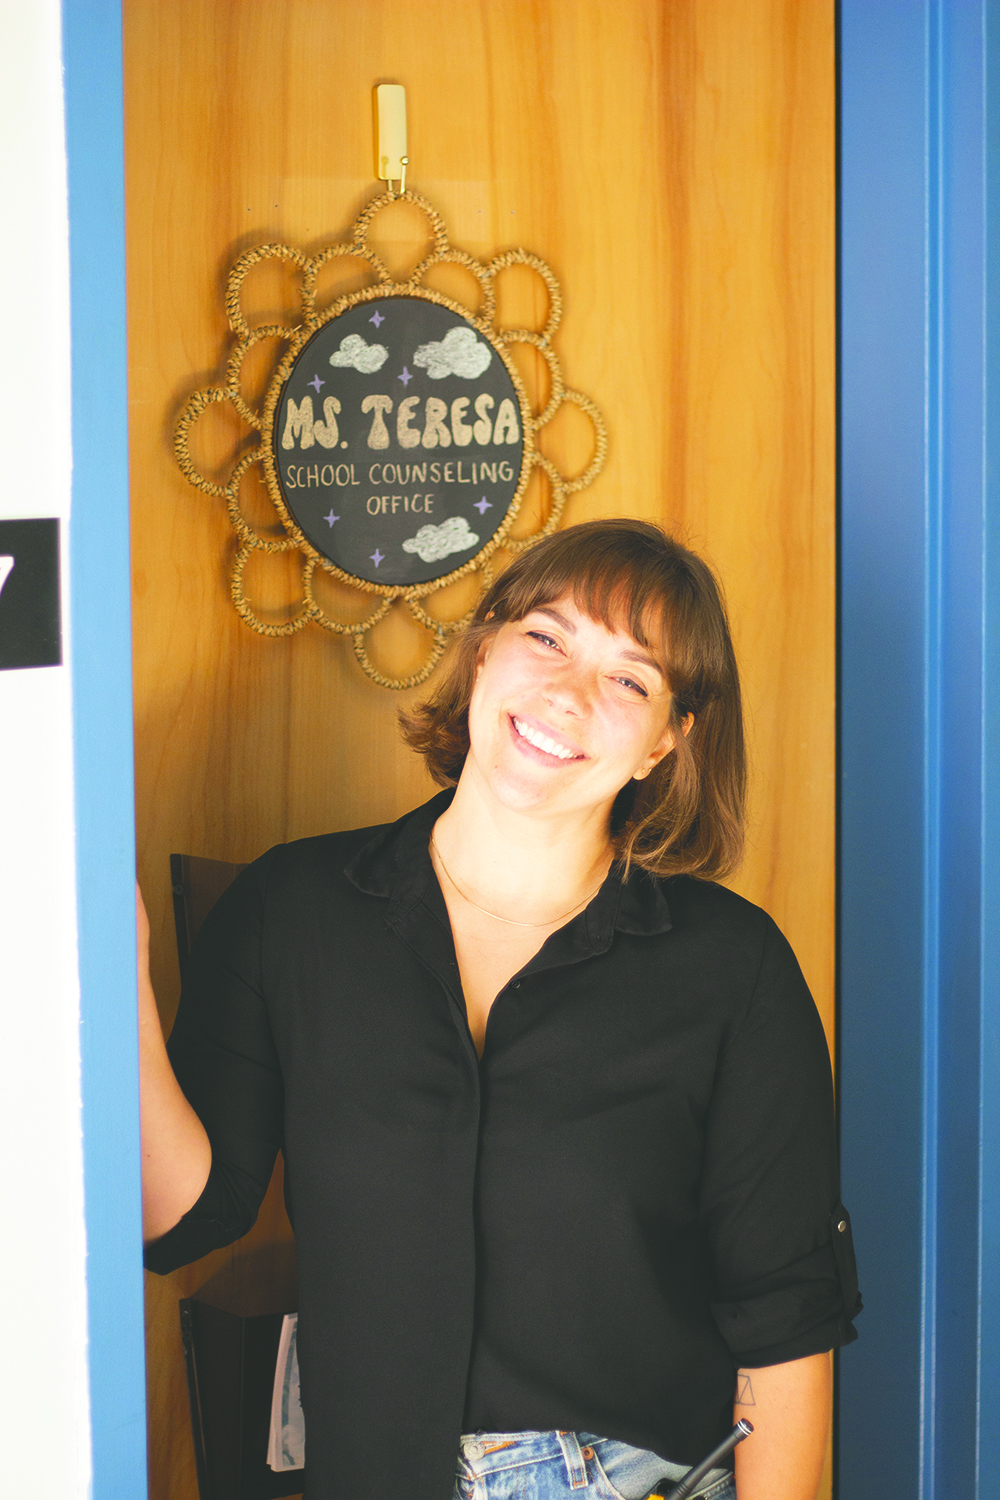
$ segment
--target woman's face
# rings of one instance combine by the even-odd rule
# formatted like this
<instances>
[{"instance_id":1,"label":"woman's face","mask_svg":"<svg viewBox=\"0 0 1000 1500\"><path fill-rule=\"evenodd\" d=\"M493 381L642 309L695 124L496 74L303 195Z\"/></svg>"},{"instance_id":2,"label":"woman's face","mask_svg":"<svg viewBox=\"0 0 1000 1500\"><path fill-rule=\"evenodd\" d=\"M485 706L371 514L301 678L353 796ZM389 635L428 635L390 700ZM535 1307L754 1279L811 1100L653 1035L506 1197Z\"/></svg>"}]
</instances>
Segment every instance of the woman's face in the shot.
<instances>
[{"instance_id":1,"label":"woman's face","mask_svg":"<svg viewBox=\"0 0 1000 1500\"><path fill-rule=\"evenodd\" d=\"M651 654L627 633L613 632L578 609L571 595L536 609L518 622L504 624L483 648L469 710L470 769L484 780L503 805L516 810L557 814L609 810L618 792L631 778L645 776L675 743L670 725L671 696L665 677Z\"/></svg>"}]
</instances>

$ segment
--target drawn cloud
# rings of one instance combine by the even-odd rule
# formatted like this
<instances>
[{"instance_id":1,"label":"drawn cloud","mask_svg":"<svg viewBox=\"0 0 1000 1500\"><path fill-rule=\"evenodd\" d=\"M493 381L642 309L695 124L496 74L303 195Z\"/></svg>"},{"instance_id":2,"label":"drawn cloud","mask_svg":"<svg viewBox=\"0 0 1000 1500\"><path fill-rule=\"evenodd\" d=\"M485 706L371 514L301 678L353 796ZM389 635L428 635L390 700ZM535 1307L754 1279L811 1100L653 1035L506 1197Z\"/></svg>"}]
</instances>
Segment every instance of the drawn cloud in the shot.
<instances>
[{"instance_id":1,"label":"drawn cloud","mask_svg":"<svg viewBox=\"0 0 1000 1500\"><path fill-rule=\"evenodd\" d=\"M478 339L471 328L458 326L450 329L442 341L423 344L416 349L413 358L414 366L426 368L430 379L440 379L452 374L467 379L474 379L484 373L490 363L491 351L488 345Z\"/></svg>"},{"instance_id":2,"label":"drawn cloud","mask_svg":"<svg viewBox=\"0 0 1000 1500\"><path fill-rule=\"evenodd\" d=\"M469 527L467 520L463 517L453 517L437 525L428 523L421 527L415 536L404 541L401 546L405 552L417 554L425 564L441 560L453 553L466 551L478 544L479 538Z\"/></svg>"},{"instance_id":3,"label":"drawn cloud","mask_svg":"<svg viewBox=\"0 0 1000 1500\"><path fill-rule=\"evenodd\" d=\"M352 368L362 374L372 374L380 369L388 357L389 350L384 346L377 343L370 345L358 334L349 334L342 339L338 350L330 356L329 363L335 366Z\"/></svg>"}]
</instances>

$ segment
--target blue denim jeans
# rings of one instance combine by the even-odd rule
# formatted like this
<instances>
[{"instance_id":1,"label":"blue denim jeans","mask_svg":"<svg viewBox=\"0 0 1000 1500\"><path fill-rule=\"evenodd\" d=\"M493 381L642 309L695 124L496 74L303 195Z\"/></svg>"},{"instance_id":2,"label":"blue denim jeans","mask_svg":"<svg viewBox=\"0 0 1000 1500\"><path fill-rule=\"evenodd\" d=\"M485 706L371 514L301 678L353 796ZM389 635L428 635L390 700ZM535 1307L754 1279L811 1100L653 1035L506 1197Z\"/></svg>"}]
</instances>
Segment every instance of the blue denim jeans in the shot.
<instances>
[{"instance_id":1,"label":"blue denim jeans","mask_svg":"<svg viewBox=\"0 0 1000 1500\"><path fill-rule=\"evenodd\" d=\"M687 1466L672 1464L647 1451L588 1433L531 1432L479 1433L462 1435L453 1500L640 1500L665 1478L674 1484L688 1471ZM712 1470L695 1493L697 1500L736 1500L735 1482L730 1471L720 1469Z\"/></svg>"}]
</instances>

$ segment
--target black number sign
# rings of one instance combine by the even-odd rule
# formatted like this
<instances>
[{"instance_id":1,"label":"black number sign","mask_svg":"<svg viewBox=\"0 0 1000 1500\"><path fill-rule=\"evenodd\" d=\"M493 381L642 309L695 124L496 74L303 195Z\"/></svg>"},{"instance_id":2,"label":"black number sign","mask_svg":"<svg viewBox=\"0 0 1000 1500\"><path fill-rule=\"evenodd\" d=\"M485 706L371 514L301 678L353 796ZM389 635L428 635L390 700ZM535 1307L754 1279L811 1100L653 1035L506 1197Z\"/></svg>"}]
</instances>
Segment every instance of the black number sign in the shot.
<instances>
[{"instance_id":1,"label":"black number sign","mask_svg":"<svg viewBox=\"0 0 1000 1500\"><path fill-rule=\"evenodd\" d=\"M61 639L59 583L59 521L47 519L0 520L0 670L57 665L61 663Z\"/></svg>"},{"instance_id":2,"label":"black number sign","mask_svg":"<svg viewBox=\"0 0 1000 1500\"><path fill-rule=\"evenodd\" d=\"M524 446L522 409L512 376L497 348L468 320L448 307L413 295L360 302L323 325L298 354L276 405L272 442L275 472L287 510L312 546L346 573L372 583L391 586L424 584L449 574L477 555L499 529L519 490Z\"/></svg>"}]
</instances>

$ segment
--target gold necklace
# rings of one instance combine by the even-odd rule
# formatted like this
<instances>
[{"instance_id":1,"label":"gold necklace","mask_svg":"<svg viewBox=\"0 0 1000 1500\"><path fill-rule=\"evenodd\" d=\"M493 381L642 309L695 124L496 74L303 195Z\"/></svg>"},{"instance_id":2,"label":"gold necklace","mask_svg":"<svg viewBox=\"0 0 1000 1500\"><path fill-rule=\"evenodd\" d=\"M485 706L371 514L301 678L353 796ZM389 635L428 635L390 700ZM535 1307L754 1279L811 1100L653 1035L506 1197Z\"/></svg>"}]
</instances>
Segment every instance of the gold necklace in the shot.
<instances>
[{"instance_id":1,"label":"gold necklace","mask_svg":"<svg viewBox=\"0 0 1000 1500\"><path fill-rule=\"evenodd\" d=\"M446 865L432 833L430 840L430 845L436 856L447 879L464 901L492 919L508 925L530 928L538 928L551 925L563 921L590 902L604 883L604 879L585 897L573 907L561 915L544 922L523 922L505 918L493 912L471 899L455 880Z\"/></svg>"}]
</instances>

